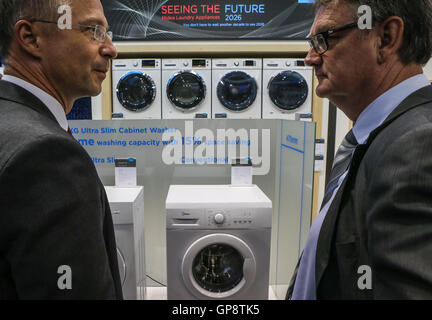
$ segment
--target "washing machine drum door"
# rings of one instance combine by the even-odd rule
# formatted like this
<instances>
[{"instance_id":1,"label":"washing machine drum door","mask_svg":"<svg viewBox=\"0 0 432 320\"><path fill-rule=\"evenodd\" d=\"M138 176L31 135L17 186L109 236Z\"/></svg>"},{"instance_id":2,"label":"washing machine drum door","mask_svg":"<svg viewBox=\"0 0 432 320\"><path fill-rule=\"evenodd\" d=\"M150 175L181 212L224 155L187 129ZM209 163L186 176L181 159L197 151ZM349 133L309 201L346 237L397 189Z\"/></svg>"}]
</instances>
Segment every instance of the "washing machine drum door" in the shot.
<instances>
[{"instance_id":1,"label":"washing machine drum door","mask_svg":"<svg viewBox=\"0 0 432 320\"><path fill-rule=\"evenodd\" d=\"M156 87L154 82L151 77L147 75L140 72L130 72L122 77L119 82L117 86L117 95L118 99L122 106L131 111L142 111L146 109L151 105L154 100L156 96Z\"/></svg>"},{"instance_id":2,"label":"washing machine drum door","mask_svg":"<svg viewBox=\"0 0 432 320\"><path fill-rule=\"evenodd\" d=\"M244 258L236 249L226 244L212 244L202 249L195 257L192 267L192 273L195 280L202 288L207 290L210 292L226 292L236 287L243 278L243 266Z\"/></svg>"},{"instance_id":3,"label":"washing machine drum door","mask_svg":"<svg viewBox=\"0 0 432 320\"><path fill-rule=\"evenodd\" d=\"M170 101L179 109L183 111L190 111L196 108L199 103L205 98L206 92L206 85L204 79L198 74L192 71L181 71L172 76L167 85L167 95Z\"/></svg>"},{"instance_id":4,"label":"washing machine drum door","mask_svg":"<svg viewBox=\"0 0 432 320\"><path fill-rule=\"evenodd\" d=\"M231 297L241 291L247 290L248 286L255 280L256 264L254 256L251 250L247 244L237 237L227 234L212 234L203 237L194 242L188 249L183 259L182 268L183 278L186 285L193 294L199 298L212 298L214 299Z\"/></svg>"},{"instance_id":5,"label":"washing machine drum door","mask_svg":"<svg viewBox=\"0 0 432 320\"><path fill-rule=\"evenodd\" d=\"M293 71L283 71L271 79L268 86L269 95L273 103L279 108L283 110L292 110L296 109L302 105L306 101L309 91L307 83L304 77L297 72Z\"/></svg>"},{"instance_id":6,"label":"washing machine drum door","mask_svg":"<svg viewBox=\"0 0 432 320\"><path fill-rule=\"evenodd\" d=\"M233 71L223 76L219 82L217 86L217 95L220 102L228 109L232 111L242 111L248 108L255 101L257 94L257 84L255 79L246 73L241 71Z\"/></svg>"}]
</instances>

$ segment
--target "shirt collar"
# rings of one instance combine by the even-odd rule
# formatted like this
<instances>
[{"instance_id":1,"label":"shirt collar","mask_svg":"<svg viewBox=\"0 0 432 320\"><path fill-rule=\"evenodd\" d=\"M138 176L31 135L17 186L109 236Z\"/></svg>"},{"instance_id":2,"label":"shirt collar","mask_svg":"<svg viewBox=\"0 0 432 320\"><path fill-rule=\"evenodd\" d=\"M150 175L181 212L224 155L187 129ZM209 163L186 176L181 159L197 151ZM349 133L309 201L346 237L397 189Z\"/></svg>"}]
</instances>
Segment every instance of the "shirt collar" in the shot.
<instances>
[{"instance_id":1,"label":"shirt collar","mask_svg":"<svg viewBox=\"0 0 432 320\"><path fill-rule=\"evenodd\" d=\"M4 75L2 80L10 82L15 84L19 86L28 91L38 98L49 110L52 113L59 124L65 131L68 131L68 125L66 115L64 110L61 104L53 97L41 89L30 83L22 79L9 75Z\"/></svg>"},{"instance_id":2,"label":"shirt collar","mask_svg":"<svg viewBox=\"0 0 432 320\"><path fill-rule=\"evenodd\" d=\"M353 132L359 144L365 144L371 132L381 125L384 121L398 105L410 95L416 91L431 84L424 74L419 74L407 79L385 92L364 109L358 118L353 128Z\"/></svg>"}]
</instances>

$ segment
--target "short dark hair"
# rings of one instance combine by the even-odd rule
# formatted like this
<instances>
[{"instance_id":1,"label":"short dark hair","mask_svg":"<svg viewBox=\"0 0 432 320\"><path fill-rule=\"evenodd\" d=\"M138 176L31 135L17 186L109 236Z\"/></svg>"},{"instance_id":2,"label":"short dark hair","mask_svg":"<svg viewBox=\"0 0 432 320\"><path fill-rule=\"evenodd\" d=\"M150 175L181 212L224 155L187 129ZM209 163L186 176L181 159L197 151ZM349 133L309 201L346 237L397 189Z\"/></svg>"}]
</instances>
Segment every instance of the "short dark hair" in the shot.
<instances>
[{"instance_id":1,"label":"short dark hair","mask_svg":"<svg viewBox=\"0 0 432 320\"><path fill-rule=\"evenodd\" d=\"M414 63L423 65L427 63L431 57L432 53L432 0L391 0L387 1L379 0L343 0L353 8L353 16L357 18L357 10L360 5L368 5L371 9L373 22L382 22L392 16L398 16L404 21L405 27L403 37L403 42L398 53L401 60L405 65ZM336 0L315 0L315 10L330 3L334 3Z\"/></svg>"},{"instance_id":2,"label":"short dark hair","mask_svg":"<svg viewBox=\"0 0 432 320\"><path fill-rule=\"evenodd\" d=\"M24 18L31 18L33 17L51 19L55 18L56 13L59 6L70 3L72 1L64 0L0 0L0 55L2 55L5 61L7 60L9 52L10 45L13 38L14 27L17 21Z\"/></svg>"}]
</instances>

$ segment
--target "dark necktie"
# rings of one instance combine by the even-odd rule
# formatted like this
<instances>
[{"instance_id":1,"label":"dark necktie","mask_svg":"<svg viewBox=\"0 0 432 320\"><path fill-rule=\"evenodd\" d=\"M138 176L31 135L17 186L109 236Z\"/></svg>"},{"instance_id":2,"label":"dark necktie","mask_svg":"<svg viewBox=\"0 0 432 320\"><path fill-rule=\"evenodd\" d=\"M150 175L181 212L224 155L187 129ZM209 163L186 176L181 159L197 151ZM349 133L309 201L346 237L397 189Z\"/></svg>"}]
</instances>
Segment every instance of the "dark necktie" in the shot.
<instances>
[{"instance_id":1,"label":"dark necktie","mask_svg":"<svg viewBox=\"0 0 432 320\"><path fill-rule=\"evenodd\" d=\"M345 137L340 146L338 150L334 159L333 166L331 171L330 180L326 188L325 193L321 207L321 210L325 205L331 198L335 189L337 188L339 179L346 171L351 161L352 155L354 150L358 143L351 129Z\"/></svg>"},{"instance_id":2,"label":"dark necktie","mask_svg":"<svg viewBox=\"0 0 432 320\"><path fill-rule=\"evenodd\" d=\"M294 293L294 286L297 281L298 272L300 274L299 295L304 294L304 289L311 297L309 289L308 282L305 277L311 278L307 275L309 270L315 270L315 259L316 249L313 245L318 238L321 225L325 216L318 216L314 223L318 223L315 227L316 232L312 236L313 239L308 238L305 249L310 246L308 251L303 251L298 262L286 295L286 299L290 299L293 295L295 299L299 298ZM327 185L326 190L320 211L332 197L334 191L338 186L338 182L340 178L347 170L351 161L354 150L358 143L351 129L342 142L336 154L330 176L330 181ZM303 259L306 259L302 266L302 270L298 270ZM312 279L316 279L313 275Z\"/></svg>"}]
</instances>

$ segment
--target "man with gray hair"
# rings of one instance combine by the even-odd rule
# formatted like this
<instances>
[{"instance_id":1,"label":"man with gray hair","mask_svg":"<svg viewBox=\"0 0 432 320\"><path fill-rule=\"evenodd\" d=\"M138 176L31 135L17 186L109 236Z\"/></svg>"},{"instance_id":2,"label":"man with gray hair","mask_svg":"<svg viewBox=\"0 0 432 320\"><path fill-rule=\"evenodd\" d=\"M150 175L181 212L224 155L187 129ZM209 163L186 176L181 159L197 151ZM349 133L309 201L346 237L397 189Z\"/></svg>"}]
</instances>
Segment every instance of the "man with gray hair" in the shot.
<instances>
[{"instance_id":1,"label":"man with gray hair","mask_svg":"<svg viewBox=\"0 0 432 320\"><path fill-rule=\"evenodd\" d=\"M0 83L0 299L122 299L122 292L112 218L105 191L90 157L77 141L71 136L66 117L77 98L99 94L108 69L110 59L117 57L100 0L0 0L0 54L5 60L5 74Z\"/></svg>"},{"instance_id":2,"label":"man with gray hair","mask_svg":"<svg viewBox=\"0 0 432 320\"><path fill-rule=\"evenodd\" d=\"M430 0L395 0L391 1L373 0L316 0L316 14L309 38L311 47L305 62L314 67L319 83L316 89L318 96L328 98L355 123L337 151L320 212L313 224L287 293L287 299L432 299L432 88L421 67L431 58L432 44L432 4ZM358 17L357 12L372 12L371 30L361 28L367 16Z\"/></svg>"}]
</instances>

